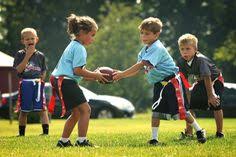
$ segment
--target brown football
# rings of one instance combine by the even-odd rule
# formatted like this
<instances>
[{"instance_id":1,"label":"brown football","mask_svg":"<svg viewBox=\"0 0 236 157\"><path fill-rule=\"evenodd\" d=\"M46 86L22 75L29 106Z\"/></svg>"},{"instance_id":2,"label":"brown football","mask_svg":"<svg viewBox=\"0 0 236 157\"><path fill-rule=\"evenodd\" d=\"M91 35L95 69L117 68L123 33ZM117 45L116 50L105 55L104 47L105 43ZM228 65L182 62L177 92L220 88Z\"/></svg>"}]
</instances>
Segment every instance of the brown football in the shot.
<instances>
[{"instance_id":1,"label":"brown football","mask_svg":"<svg viewBox=\"0 0 236 157\"><path fill-rule=\"evenodd\" d=\"M106 74L110 74L107 76L103 76L109 81L106 83L112 83L113 81L113 76L114 70L112 68L108 67L100 67L99 70L100 72Z\"/></svg>"}]
</instances>

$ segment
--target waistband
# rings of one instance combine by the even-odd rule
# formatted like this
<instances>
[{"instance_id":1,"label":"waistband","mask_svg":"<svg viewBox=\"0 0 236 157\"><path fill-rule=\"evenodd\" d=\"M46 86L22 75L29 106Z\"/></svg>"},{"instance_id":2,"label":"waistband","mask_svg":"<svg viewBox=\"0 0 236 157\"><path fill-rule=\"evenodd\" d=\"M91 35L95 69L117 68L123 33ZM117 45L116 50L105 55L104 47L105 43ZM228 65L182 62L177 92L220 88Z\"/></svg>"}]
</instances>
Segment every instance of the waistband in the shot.
<instances>
[{"instance_id":1,"label":"waistband","mask_svg":"<svg viewBox=\"0 0 236 157\"><path fill-rule=\"evenodd\" d=\"M177 75L173 74L171 75L170 75L163 79L161 82L165 81L169 81L170 80L176 76Z\"/></svg>"},{"instance_id":2,"label":"waistband","mask_svg":"<svg viewBox=\"0 0 236 157\"><path fill-rule=\"evenodd\" d=\"M38 78L36 79L22 79L22 81L27 81L38 82L42 81L42 79Z\"/></svg>"},{"instance_id":3,"label":"waistband","mask_svg":"<svg viewBox=\"0 0 236 157\"><path fill-rule=\"evenodd\" d=\"M75 80L71 78L66 76L63 76L63 79L73 80ZM57 76L53 78L58 79L59 79L60 76Z\"/></svg>"}]
</instances>

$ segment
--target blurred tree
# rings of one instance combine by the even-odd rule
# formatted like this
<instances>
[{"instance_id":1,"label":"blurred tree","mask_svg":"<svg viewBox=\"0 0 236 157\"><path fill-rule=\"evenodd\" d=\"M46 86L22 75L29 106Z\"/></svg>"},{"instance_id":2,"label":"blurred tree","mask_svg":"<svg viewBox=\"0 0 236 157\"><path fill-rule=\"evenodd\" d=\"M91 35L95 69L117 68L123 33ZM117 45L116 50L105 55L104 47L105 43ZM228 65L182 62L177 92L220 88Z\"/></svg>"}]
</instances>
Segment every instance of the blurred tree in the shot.
<instances>
[{"instance_id":1,"label":"blurred tree","mask_svg":"<svg viewBox=\"0 0 236 157\"><path fill-rule=\"evenodd\" d=\"M214 55L214 59L218 62L220 66L222 71L223 71L223 75L229 79L227 81L231 82L235 81L235 79L234 75L232 75L236 70L236 35L236 31L232 31L227 37L226 41L223 43L221 47L217 48L215 53Z\"/></svg>"},{"instance_id":2,"label":"blurred tree","mask_svg":"<svg viewBox=\"0 0 236 157\"><path fill-rule=\"evenodd\" d=\"M38 49L45 53L48 60L49 70L48 74L54 68L60 57L65 47L70 40L66 32L67 28L67 22L66 17L73 13L80 15L87 15L96 18L100 7L100 5L104 3L102 0L97 0L95 3L90 0L80 0L74 1L70 0L66 1L60 0L20 0L1 0L0 5L1 12L0 17L1 21L0 28L0 50L8 53L9 55L14 56L14 54L18 49L23 48L20 42L20 31L25 27L32 27L36 29L38 33L40 40L39 44L37 46Z\"/></svg>"},{"instance_id":3,"label":"blurred tree","mask_svg":"<svg viewBox=\"0 0 236 157\"><path fill-rule=\"evenodd\" d=\"M91 69L95 69L100 66L108 66L116 69L123 70L127 68L136 63L138 53L141 47L141 44L139 40L139 35L138 26L142 20L137 16L138 10L137 6L132 7L128 7L123 4L112 4L108 3L100 10L107 16L100 16L99 18L101 22L100 29L96 35L96 39L94 43L88 49L88 61L87 68ZM143 108L147 108L147 105L151 103L150 97L151 97L150 92L151 88L144 79L143 73L137 76L138 77L129 78L119 81L119 82L107 85L101 84L97 85L94 83L83 82L84 85L100 94L110 94L124 97L132 101L135 105L137 110L143 110Z\"/></svg>"},{"instance_id":4,"label":"blurred tree","mask_svg":"<svg viewBox=\"0 0 236 157\"><path fill-rule=\"evenodd\" d=\"M179 36L185 33L194 33L199 39L199 50L206 55L215 59L223 71L226 81L236 82L236 78L232 75L235 71L235 52L234 54L235 42L236 14L235 10L236 6L236 1L230 0L197 0L193 1L183 0L168 1L164 0L150 0L146 1L142 0L119 0L115 1L109 0L98 0L94 1L90 0L79 0L75 1L69 0L65 1L59 0L0 0L0 50L8 53L13 56L16 51L22 47L20 40L20 31L25 27L34 27L38 32L40 40L37 48L46 54L48 61L49 68L48 75L52 71L59 59L65 47L70 41L69 37L66 32L67 23L66 18L70 13L74 13L78 15L87 15L93 17L99 24L99 30L97 34L95 43L88 47L88 63L87 68L94 70L98 66L108 66L122 70L130 66L136 62L137 54L141 47L139 40L139 33L137 28L142 19L151 16L159 17L163 22L164 26L161 34L160 39L169 50L173 57L177 58L179 55L177 43ZM149 105L151 97L151 88L144 79L144 76L141 74L136 77L125 79L111 85L106 85L84 82L82 84L99 93L108 94L113 94L119 96L123 96L131 100L135 104L137 109L142 110Z\"/></svg>"}]
</instances>

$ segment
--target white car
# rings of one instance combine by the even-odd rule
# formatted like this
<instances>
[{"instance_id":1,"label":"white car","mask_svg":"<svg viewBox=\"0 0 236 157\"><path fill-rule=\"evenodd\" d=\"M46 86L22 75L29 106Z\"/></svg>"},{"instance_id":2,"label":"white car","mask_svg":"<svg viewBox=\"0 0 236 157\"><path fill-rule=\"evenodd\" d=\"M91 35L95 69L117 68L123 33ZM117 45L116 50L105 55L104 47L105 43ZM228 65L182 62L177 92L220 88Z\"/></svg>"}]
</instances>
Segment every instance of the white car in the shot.
<instances>
[{"instance_id":1,"label":"white car","mask_svg":"<svg viewBox=\"0 0 236 157\"><path fill-rule=\"evenodd\" d=\"M80 86L88 102L91 107L91 118L113 118L124 117L128 117L132 118L134 114L135 110L135 108L133 104L128 100L124 98L115 96L107 95L99 95L81 86ZM58 99L57 99L54 116L53 114L52 117L53 118L59 118L61 113L61 105ZM47 84L46 82L45 87L46 98L49 100L51 92L51 86L48 82Z\"/></svg>"}]
</instances>

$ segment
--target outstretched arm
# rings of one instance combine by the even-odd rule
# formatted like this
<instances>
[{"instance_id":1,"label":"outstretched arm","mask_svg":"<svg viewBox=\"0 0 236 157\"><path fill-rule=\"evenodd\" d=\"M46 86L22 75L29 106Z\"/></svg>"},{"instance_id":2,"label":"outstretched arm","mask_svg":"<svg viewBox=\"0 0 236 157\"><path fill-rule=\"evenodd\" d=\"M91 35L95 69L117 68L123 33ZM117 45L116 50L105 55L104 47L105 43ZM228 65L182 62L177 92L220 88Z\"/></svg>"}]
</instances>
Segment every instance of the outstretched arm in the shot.
<instances>
[{"instance_id":1,"label":"outstretched arm","mask_svg":"<svg viewBox=\"0 0 236 157\"><path fill-rule=\"evenodd\" d=\"M130 77L136 75L144 65L143 62L139 62L135 64L129 68L123 71L118 71L114 73L114 75L113 79L116 81L121 80L119 79Z\"/></svg>"},{"instance_id":2,"label":"outstretched arm","mask_svg":"<svg viewBox=\"0 0 236 157\"><path fill-rule=\"evenodd\" d=\"M74 74L84 77L85 80L97 80L103 83L108 82L108 81L104 76L108 75L106 74L100 73L99 71L95 71L93 72L89 70L87 70L84 66L83 68L79 67L75 67L77 68L74 68Z\"/></svg>"}]
</instances>

